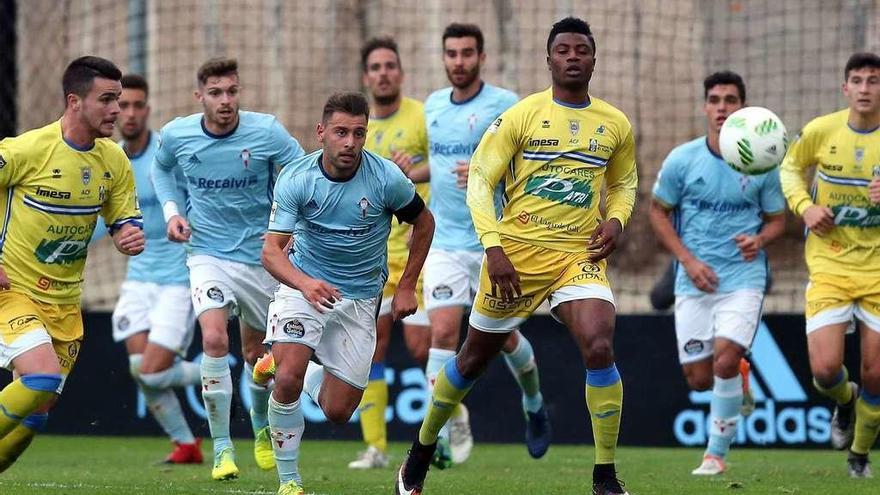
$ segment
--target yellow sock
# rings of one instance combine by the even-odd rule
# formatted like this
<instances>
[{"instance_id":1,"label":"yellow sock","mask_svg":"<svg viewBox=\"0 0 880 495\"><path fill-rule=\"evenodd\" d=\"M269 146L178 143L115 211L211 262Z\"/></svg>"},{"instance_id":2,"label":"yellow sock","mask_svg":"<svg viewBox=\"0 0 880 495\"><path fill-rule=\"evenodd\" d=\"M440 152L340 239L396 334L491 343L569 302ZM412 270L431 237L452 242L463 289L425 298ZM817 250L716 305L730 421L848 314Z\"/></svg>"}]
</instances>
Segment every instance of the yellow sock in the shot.
<instances>
[{"instance_id":1,"label":"yellow sock","mask_svg":"<svg viewBox=\"0 0 880 495\"><path fill-rule=\"evenodd\" d=\"M449 359L438 374L434 386L433 392L426 416L419 431L419 442L423 445L429 445L436 442L440 429L444 426L456 407L460 403L470 390L475 380L471 380L462 376L457 369L454 359Z\"/></svg>"},{"instance_id":2,"label":"yellow sock","mask_svg":"<svg viewBox=\"0 0 880 495\"><path fill-rule=\"evenodd\" d=\"M841 371L834 385L827 388L823 386L814 378L813 382L815 387L819 392L835 401L839 404L848 404L852 398L852 389L849 385L849 375L846 367L842 365Z\"/></svg>"},{"instance_id":3,"label":"yellow sock","mask_svg":"<svg viewBox=\"0 0 880 495\"><path fill-rule=\"evenodd\" d=\"M5 437L28 416L52 398L61 381L61 376L55 375L32 374L24 376L8 384L0 393L0 438Z\"/></svg>"},{"instance_id":4,"label":"yellow sock","mask_svg":"<svg viewBox=\"0 0 880 495\"><path fill-rule=\"evenodd\" d=\"M880 430L880 395L876 396L864 393L856 400L856 417L853 443L851 447L852 452L859 454L867 454L874 444Z\"/></svg>"},{"instance_id":5,"label":"yellow sock","mask_svg":"<svg viewBox=\"0 0 880 495\"><path fill-rule=\"evenodd\" d=\"M619 435L623 393L622 384L616 365L612 364L609 368L597 370L587 370L586 385L586 402L590 414L596 452L595 457L595 464L609 464L614 463L617 440Z\"/></svg>"},{"instance_id":6,"label":"yellow sock","mask_svg":"<svg viewBox=\"0 0 880 495\"><path fill-rule=\"evenodd\" d=\"M0 474L8 469L30 445L36 433L36 430L24 424L20 424L0 440ZM47 414L37 415L35 414L26 419L25 421L36 416L41 416L45 418Z\"/></svg>"},{"instance_id":7,"label":"yellow sock","mask_svg":"<svg viewBox=\"0 0 880 495\"><path fill-rule=\"evenodd\" d=\"M360 415L360 423L364 440L368 446L372 446L384 453L387 449L387 439L385 413L388 403L388 387L384 377L384 366L381 379L371 379L368 384L359 407Z\"/></svg>"}]
</instances>

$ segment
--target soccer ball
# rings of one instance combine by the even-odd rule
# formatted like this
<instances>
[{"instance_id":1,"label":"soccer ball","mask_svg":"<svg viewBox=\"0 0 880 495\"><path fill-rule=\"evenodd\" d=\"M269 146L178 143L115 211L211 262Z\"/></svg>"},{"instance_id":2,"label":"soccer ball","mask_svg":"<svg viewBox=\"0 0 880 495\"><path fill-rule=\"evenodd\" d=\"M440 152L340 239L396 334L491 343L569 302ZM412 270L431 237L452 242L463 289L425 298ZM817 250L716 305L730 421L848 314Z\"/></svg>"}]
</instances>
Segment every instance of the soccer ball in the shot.
<instances>
[{"instance_id":1,"label":"soccer ball","mask_svg":"<svg viewBox=\"0 0 880 495\"><path fill-rule=\"evenodd\" d=\"M783 161L788 145L788 141L784 124L779 117L767 108L754 106L740 109L727 117L720 131L719 144L723 159L735 170L746 175L757 175L766 173L775 168Z\"/></svg>"}]
</instances>

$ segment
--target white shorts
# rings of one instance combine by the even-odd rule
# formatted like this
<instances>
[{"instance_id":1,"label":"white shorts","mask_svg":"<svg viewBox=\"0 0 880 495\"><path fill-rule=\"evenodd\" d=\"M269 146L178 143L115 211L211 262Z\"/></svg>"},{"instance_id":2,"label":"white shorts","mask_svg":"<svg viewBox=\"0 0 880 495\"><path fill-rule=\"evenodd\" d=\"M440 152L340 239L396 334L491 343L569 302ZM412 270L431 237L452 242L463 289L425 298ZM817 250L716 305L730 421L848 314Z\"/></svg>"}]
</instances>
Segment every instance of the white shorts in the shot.
<instances>
[{"instance_id":1,"label":"white shorts","mask_svg":"<svg viewBox=\"0 0 880 495\"><path fill-rule=\"evenodd\" d=\"M279 284L262 266L252 265L221 259L206 255L189 256L187 262L190 272L191 297L194 310L197 317L206 310L223 308L230 305L231 314L237 315L245 323L256 331L264 331L267 320L269 303Z\"/></svg>"},{"instance_id":2,"label":"white shorts","mask_svg":"<svg viewBox=\"0 0 880 495\"><path fill-rule=\"evenodd\" d=\"M715 337L721 337L741 345L747 350L751 347L761 317L764 293L759 289L742 289L730 293L689 296L677 296L675 304L675 322L677 343L680 363L685 364L703 360L713 355Z\"/></svg>"},{"instance_id":3,"label":"white shorts","mask_svg":"<svg viewBox=\"0 0 880 495\"><path fill-rule=\"evenodd\" d=\"M480 269L484 253L480 251L451 251L439 249L430 249L423 269L424 275L424 293L425 307L428 312L437 308L452 306L463 306L470 307L479 288L480 274Z\"/></svg>"},{"instance_id":4,"label":"white shorts","mask_svg":"<svg viewBox=\"0 0 880 495\"><path fill-rule=\"evenodd\" d=\"M856 319L862 322L869 328L874 331L880 332L880 318L869 312L864 310L860 304L854 303L828 309L821 311L812 317L806 319L806 333L809 334L817 330L826 326L842 323L849 323L845 333L849 334L856 333Z\"/></svg>"},{"instance_id":5,"label":"white shorts","mask_svg":"<svg viewBox=\"0 0 880 495\"><path fill-rule=\"evenodd\" d=\"M182 285L161 285L154 283L135 281L124 281L120 289L120 295L112 316L113 338L115 342L122 342L135 334L149 330L148 340L180 355L185 355L193 337L195 317L191 303L189 287Z\"/></svg>"},{"instance_id":6,"label":"white shorts","mask_svg":"<svg viewBox=\"0 0 880 495\"><path fill-rule=\"evenodd\" d=\"M327 372L354 387L362 390L366 388L376 343L376 311L379 297L364 299L343 299L335 304L333 309L323 313L314 308L305 298L300 291L283 286L277 291L269 309L270 315L265 343L270 344L275 342L296 343L310 347Z\"/></svg>"},{"instance_id":7,"label":"white shorts","mask_svg":"<svg viewBox=\"0 0 880 495\"><path fill-rule=\"evenodd\" d=\"M431 325L426 310L418 309L415 313L402 319L402 322L407 325L427 326ZM383 298L381 301L378 314L379 317L391 315L392 311L392 302L393 298Z\"/></svg>"}]
</instances>

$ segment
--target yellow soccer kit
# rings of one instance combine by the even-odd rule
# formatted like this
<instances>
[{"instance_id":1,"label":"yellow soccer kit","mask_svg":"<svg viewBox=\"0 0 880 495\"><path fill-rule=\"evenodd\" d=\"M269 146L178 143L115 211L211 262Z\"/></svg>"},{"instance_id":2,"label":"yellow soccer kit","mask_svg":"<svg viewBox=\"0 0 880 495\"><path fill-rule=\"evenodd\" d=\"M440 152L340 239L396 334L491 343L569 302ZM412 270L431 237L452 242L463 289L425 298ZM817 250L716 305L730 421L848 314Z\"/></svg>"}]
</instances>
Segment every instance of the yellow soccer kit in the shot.
<instances>
[{"instance_id":1,"label":"yellow soccer kit","mask_svg":"<svg viewBox=\"0 0 880 495\"><path fill-rule=\"evenodd\" d=\"M880 177L880 130L862 132L854 130L848 126L849 108L814 119L805 126L800 136L791 146L782 165L780 177L783 190L790 207L796 214L802 215L807 208L815 204L829 207L834 214L834 227L828 234L820 237L811 232L807 234L805 256L810 275L810 284L806 293L806 313L809 331L817 327L808 321L825 311L837 312L841 308L851 308L865 319L880 321L880 251L880 205L871 203L868 197L868 185L874 177ZM808 192L805 171L815 165L816 171L812 190ZM824 324L838 323L824 320Z\"/></svg>"},{"instance_id":2,"label":"yellow soccer kit","mask_svg":"<svg viewBox=\"0 0 880 495\"><path fill-rule=\"evenodd\" d=\"M631 125L623 113L603 100L593 97L587 106L575 107L553 100L552 89L526 97L501 115L488 129L472 158L467 197L477 233L484 248L502 246L519 274L524 295L513 303L505 303L493 295L484 265L471 323L479 322L488 331L510 330L525 320L548 295L552 306L568 300L592 297L613 301L605 273L605 262L594 264L587 261L586 243L603 218L615 218L625 227L633 209L637 187L634 141ZM494 189L503 178L506 203L499 221L496 216L493 200ZM607 186L605 213L603 217L599 204L602 186ZM565 287L590 287L583 291Z\"/></svg>"},{"instance_id":3,"label":"yellow soccer kit","mask_svg":"<svg viewBox=\"0 0 880 495\"><path fill-rule=\"evenodd\" d=\"M87 248L99 214L106 219L108 227L113 230L126 223L143 223L137 204L133 177L128 160L121 148L110 139L98 139L89 150L78 149L62 139L61 126L60 121L0 142L0 227L0 261L10 281L11 293L23 295L24 299L5 294L0 309L0 321L10 322L17 318L36 316L54 342L75 342L82 338L82 323L77 315ZM14 347L17 339L34 330L33 321L0 327L0 349ZM65 351L68 359L75 359L76 352ZM25 299L30 300L31 312L26 307Z\"/></svg>"},{"instance_id":4,"label":"yellow soccer kit","mask_svg":"<svg viewBox=\"0 0 880 495\"><path fill-rule=\"evenodd\" d=\"M402 151L410 155L416 167L427 166L427 136L423 104L416 100L404 97L398 110L393 114L385 118L370 117L365 148L366 149L390 160L394 151ZM388 243L388 260L389 276L383 291L383 300L392 298L397 287L397 283L403 273L409 252L408 245L412 225L393 221ZM427 203L430 188L428 183L416 184L416 191ZM416 290L420 309L423 305L422 290L422 279L420 275Z\"/></svg>"}]
</instances>

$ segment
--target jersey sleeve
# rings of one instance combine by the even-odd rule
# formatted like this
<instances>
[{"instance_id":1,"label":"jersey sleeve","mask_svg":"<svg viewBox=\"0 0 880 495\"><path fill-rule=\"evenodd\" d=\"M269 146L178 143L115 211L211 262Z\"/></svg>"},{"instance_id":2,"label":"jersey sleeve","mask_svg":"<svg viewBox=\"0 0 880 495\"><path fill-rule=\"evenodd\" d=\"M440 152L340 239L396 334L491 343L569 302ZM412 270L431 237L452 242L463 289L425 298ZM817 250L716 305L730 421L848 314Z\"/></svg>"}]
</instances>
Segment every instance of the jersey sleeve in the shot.
<instances>
[{"instance_id":1,"label":"jersey sleeve","mask_svg":"<svg viewBox=\"0 0 880 495\"><path fill-rule=\"evenodd\" d=\"M606 201L606 215L608 219L617 218L621 225L625 227L633 211L637 194L638 180L635 156L635 145L631 127L628 126L626 133L620 144L615 150L608 164L606 175L607 192Z\"/></svg>"},{"instance_id":2,"label":"jersey sleeve","mask_svg":"<svg viewBox=\"0 0 880 495\"><path fill-rule=\"evenodd\" d=\"M680 203L681 197L684 187L684 181L682 161L677 151L673 150L664 161L658 173L652 192L654 199L670 209L676 207Z\"/></svg>"},{"instance_id":3,"label":"jersey sleeve","mask_svg":"<svg viewBox=\"0 0 880 495\"><path fill-rule=\"evenodd\" d=\"M0 140L0 187L9 187L14 186L20 182L24 176L27 164L23 153L18 149L16 137Z\"/></svg>"},{"instance_id":4,"label":"jersey sleeve","mask_svg":"<svg viewBox=\"0 0 880 495\"><path fill-rule=\"evenodd\" d=\"M428 151L428 140L426 123L426 119L423 111L419 116L421 117L412 123L416 126L416 132L417 144L414 150L414 154L412 158L413 163L418 166L422 166L427 165Z\"/></svg>"},{"instance_id":5,"label":"jersey sleeve","mask_svg":"<svg viewBox=\"0 0 880 495\"><path fill-rule=\"evenodd\" d=\"M178 188L186 184L178 184L178 177L182 177L183 173L179 169L177 158L175 154L175 144L167 125L160 133L159 143L151 167L151 175L155 192L160 204L163 205L169 201L179 201Z\"/></svg>"},{"instance_id":6,"label":"jersey sleeve","mask_svg":"<svg viewBox=\"0 0 880 495\"><path fill-rule=\"evenodd\" d=\"M799 216L810 206L814 204L809 192L805 175L807 169L815 165L816 139L809 123L790 147L780 167L780 180L782 191L791 210Z\"/></svg>"},{"instance_id":7,"label":"jersey sleeve","mask_svg":"<svg viewBox=\"0 0 880 495\"><path fill-rule=\"evenodd\" d=\"M104 218L110 233L114 233L125 224L130 223L143 229L143 220L138 204L134 178L131 167L127 162L126 158L119 149L119 157L112 160L117 164L110 191L102 206L100 215Z\"/></svg>"},{"instance_id":8,"label":"jersey sleeve","mask_svg":"<svg viewBox=\"0 0 880 495\"><path fill-rule=\"evenodd\" d=\"M272 233L283 234L293 234L298 217L300 204L299 189L297 185L300 181L295 180L295 175L291 173L286 174L282 173L278 180L275 190L274 197L269 217L268 231Z\"/></svg>"},{"instance_id":9,"label":"jersey sleeve","mask_svg":"<svg viewBox=\"0 0 880 495\"><path fill-rule=\"evenodd\" d=\"M777 168L767 173L766 179L762 185L760 193L760 203L762 211L766 214L774 215L784 213L785 207L785 199L783 195L780 180L780 172Z\"/></svg>"},{"instance_id":10,"label":"jersey sleeve","mask_svg":"<svg viewBox=\"0 0 880 495\"><path fill-rule=\"evenodd\" d=\"M281 168L304 156L305 152L299 143L285 128L278 120L273 120L271 125L269 131L272 136L274 150L271 159L272 163Z\"/></svg>"},{"instance_id":11,"label":"jersey sleeve","mask_svg":"<svg viewBox=\"0 0 880 495\"><path fill-rule=\"evenodd\" d=\"M392 212L397 212L405 208L414 200L416 193L414 185L410 179L395 165L389 161L384 168L386 177L384 189L385 200L387 209Z\"/></svg>"},{"instance_id":12,"label":"jersey sleeve","mask_svg":"<svg viewBox=\"0 0 880 495\"><path fill-rule=\"evenodd\" d=\"M521 147L521 138L522 134L517 113L509 110L496 119L483 136L471 159L466 196L467 205L470 210L479 241L485 249L501 245L499 226L497 219L494 196L496 187L504 175L510 162Z\"/></svg>"}]
</instances>

